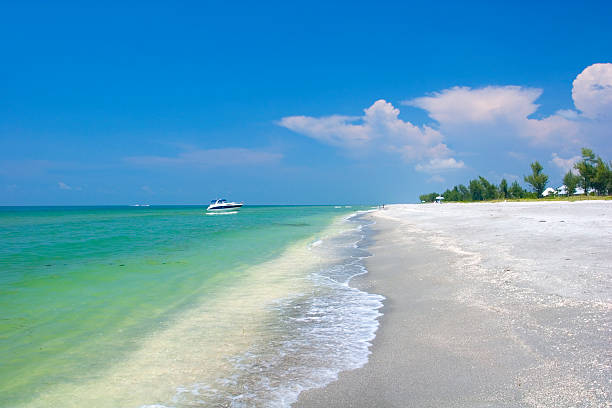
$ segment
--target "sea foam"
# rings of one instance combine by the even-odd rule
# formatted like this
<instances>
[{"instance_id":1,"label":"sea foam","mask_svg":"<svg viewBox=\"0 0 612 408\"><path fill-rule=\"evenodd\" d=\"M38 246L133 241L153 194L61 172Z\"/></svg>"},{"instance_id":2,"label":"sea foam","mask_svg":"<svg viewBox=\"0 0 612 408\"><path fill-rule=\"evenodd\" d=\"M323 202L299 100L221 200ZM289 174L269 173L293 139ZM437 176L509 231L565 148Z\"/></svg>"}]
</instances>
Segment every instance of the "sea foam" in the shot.
<instances>
[{"instance_id":1,"label":"sea foam","mask_svg":"<svg viewBox=\"0 0 612 408\"><path fill-rule=\"evenodd\" d=\"M367 272L363 260L370 254L359 246L365 236L363 229L364 220L358 215L339 221L334 232L309 244L310 253L318 258L318 264L300 278L306 281L306 290L275 300L268 305L269 317L262 328L265 335L245 352L226 357L232 368L229 372L209 383L198 383L180 387L169 407L200 406L261 407L287 407L296 401L301 391L324 386L335 380L340 372L361 367L368 361L370 343L376 333L383 297L354 288L349 285L351 278Z\"/></svg>"}]
</instances>

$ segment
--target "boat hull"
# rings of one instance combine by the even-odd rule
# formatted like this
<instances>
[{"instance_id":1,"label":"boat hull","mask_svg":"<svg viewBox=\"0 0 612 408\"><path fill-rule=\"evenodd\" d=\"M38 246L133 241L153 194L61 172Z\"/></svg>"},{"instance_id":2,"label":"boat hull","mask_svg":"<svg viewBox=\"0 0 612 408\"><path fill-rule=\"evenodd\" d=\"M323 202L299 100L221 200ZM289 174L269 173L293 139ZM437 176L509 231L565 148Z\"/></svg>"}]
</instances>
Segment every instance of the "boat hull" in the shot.
<instances>
[{"instance_id":1,"label":"boat hull","mask_svg":"<svg viewBox=\"0 0 612 408\"><path fill-rule=\"evenodd\" d=\"M207 211L221 212L224 211L233 211L237 210L243 206L243 204L232 204L234 205L214 206L208 206Z\"/></svg>"}]
</instances>

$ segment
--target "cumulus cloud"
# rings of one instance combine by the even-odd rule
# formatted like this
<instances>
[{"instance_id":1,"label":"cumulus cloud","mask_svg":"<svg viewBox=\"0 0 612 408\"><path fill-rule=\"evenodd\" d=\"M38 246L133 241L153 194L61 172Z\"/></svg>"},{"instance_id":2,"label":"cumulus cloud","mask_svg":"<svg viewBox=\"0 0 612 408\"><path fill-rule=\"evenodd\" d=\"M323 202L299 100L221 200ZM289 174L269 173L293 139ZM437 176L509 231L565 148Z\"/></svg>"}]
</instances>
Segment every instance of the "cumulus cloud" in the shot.
<instances>
[{"instance_id":1,"label":"cumulus cloud","mask_svg":"<svg viewBox=\"0 0 612 408\"><path fill-rule=\"evenodd\" d=\"M598 63L590 66L583 70L576 78L573 83L572 96L576 108L581 111L584 116L591 119L600 118L612 118L612 63Z\"/></svg>"},{"instance_id":2,"label":"cumulus cloud","mask_svg":"<svg viewBox=\"0 0 612 408\"><path fill-rule=\"evenodd\" d=\"M366 151L373 149L398 154L407 161L446 158L452 154L451 150L442 142L443 136L439 131L429 126L418 127L409 122L399 118L400 111L390 103L382 99L365 109L363 116L348 116L334 115L318 118L306 116L292 116L282 118L277 124L293 131L330 145L337 146L353 151Z\"/></svg>"},{"instance_id":3,"label":"cumulus cloud","mask_svg":"<svg viewBox=\"0 0 612 408\"><path fill-rule=\"evenodd\" d=\"M403 103L426 110L431 118L442 124L485 123L493 123L500 120L515 120L516 118L527 117L536 111L538 107L534 102L542 93L541 89L525 88L514 86L489 86L481 89L472 89L468 87L454 87L440 92L436 92L429 96L413 99Z\"/></svg>"},{"instance_id":4,"label":"cumulus cloud","mask_svg":"<svg viewBox=\"0 0 612 408\"><path fill-rule=\"evenodd\" d=\"M449 149L449 144L467 154L489 149L498 149L517 159L528 157L520 150L531 148L566 154L583 146L606 146L612 121L612 64L605 63L588 66L573 81L572 95L574 107L546 115L540 115L537 101L543 93L543 89L520 86L487 86L480 88L457 86L403 102L405 104L425 110L434 123L418 126L399 118L399 110L383 99L377 101L360 116L329 115L324 117L292 116L282 118L278 124L293 131L333 146L337 146L352 152L365 152L376 150L398 154L408 162L415 162L415 170L432 173L463 168L466 164L453 158L454 152ZM551 161L560 168L566 169L573 158L563 159L556 154Z\"/></svg>"},{"instance_id":5,"label":"cumulus cloud","mask_svg":"<svg viewBox=\"0 0 612 408\"><path fill-rule=\"evenodd\" d=\"M543 94L541 89L512 86L488 86L480 89L474 89L467 87L455 87L404 102L406 104L426 110L431 118L439 123L441 131L450 135L457 133L466 134L475 137L482 135L489 137L499 134L502 138L511 135L516 135L536 144L563 141L572 141L578 133L578 126L569 118L570 114L566 111L539 119L530 118L540 106L534 102Z\"/></svg>"},{"instance_id":6,"label":"cumulus cloud","mask_svg":"<svg viewBox=\"0 0 612 408\"><path fill-rule=\"evenodd\" d=\"M432 173L450 170L455 169L460 169L465 167L464 162L462 161L458 161L453 158L440 159L442 158L434 158L423 164L417 164L414 168L418 171Z\"/></svg>"},{"instance_id":7,"label":"cumulus cloud","mask_svg":"<svg viewBox=\"0 0 612 408\"><path fill-rule=\"evenodd\" d=\"M580 160L581 156L577 155L566 159L559 157L557 153L552 153L552 157L551 162L560 169L561 173L564 174L571 170L575 174L579 173L574 168L574 164Z\"/></svg>"},{"instance_id":8,"label":"cumulus cloud","mask_svg":"<svg viewBox=\"0 0 612 408\"><path fill-rule=\"evenodd\" d=\"M404 104L414 106L425 110L431 118L439 124L439 130L448 137L492 137L507 138L518 137L533 145L556 147L572 145L590 144L592 137L600 137L609 126L612 118L612 63L598 63L587 67L573 81L572 96L576 110L572 109L560 110L551 115L534 118L540 106L536 102L543 92L541 89L517 86L489 86L477 89L466 87L455 87L403 102Z\"/></svg>"},{"instance_id":9,"label":"cumulus cloud","mask_svg":"<svg viewBox=\"0 0 612 408\"><path fill-rule=\"evenodd\" d=\"M360 119L359 117L334 115L326 117L318 118L304 116L294 116L282 118L279 122L280 125L294 131L328 144L336 146L349 147L357 147L362 146L371 140L372 135L368 133L364 126L360 125L356 125L351 123Z\"/></svg>"},{"instance_id":10,"label":"cumulus cloud","mask_svg":"<svg viewBox=\"0 0 612 408\"><path fill-rule=\"evenodd\" d=\"M124 158L124 161L130 164L147 167L168 166L211 167L259 165L273 163L278 161L283 157L282 154L243 148L223 148L221 149L192 149L182 152L175 156L132 156Z\"/></svg>"}]
</instances>

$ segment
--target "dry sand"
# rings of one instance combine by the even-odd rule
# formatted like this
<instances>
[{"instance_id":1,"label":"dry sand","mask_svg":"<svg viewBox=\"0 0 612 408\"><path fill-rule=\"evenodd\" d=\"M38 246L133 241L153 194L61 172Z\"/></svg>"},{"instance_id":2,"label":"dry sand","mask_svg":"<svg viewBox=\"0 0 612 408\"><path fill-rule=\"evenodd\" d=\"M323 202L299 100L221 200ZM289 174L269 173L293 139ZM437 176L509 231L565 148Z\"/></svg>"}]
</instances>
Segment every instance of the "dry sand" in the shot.
<instances>
[{"instance_id":1,"label":"dry sand","mask_svg":"<svg viewBox=\"0 0 612 408\"><path fill-rule=\"evenodd\" d=\"M374 341L369 362L363 368L341 373L338 380L324 388L303 392L294 407L612 407L612 202L577 202L415 205L395 205L370 215L377 223L372 227L371 258L367 259L368 275L353 280L352 285L386 296L380 328Z\"/></svg>"}]
</instances>

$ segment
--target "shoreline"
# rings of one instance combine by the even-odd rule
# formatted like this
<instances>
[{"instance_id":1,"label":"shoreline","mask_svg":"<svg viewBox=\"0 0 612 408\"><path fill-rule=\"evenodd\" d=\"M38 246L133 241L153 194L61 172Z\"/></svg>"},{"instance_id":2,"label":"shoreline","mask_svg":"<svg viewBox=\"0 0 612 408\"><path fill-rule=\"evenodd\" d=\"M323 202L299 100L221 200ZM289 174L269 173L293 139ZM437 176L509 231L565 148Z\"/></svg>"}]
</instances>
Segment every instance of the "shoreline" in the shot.
<instances>
[{"instance_id":1,"label":"shoreline","mask_svg":"<svg viewBox=\"0 0 612 408\"><path fill-rule=\"evenodd\" d=\"M367 249L373 256L364 260L369 273L351 280L351 286L386 297L368 363L361 368L340 373L338 380L325 387L302 392L293 407L435 407L525 407L610 407L611 358L608 347L612 339L610 324L611 309L610 266L606 244L612 236L612 205L603 201L580 202L455 204L433 205L395 205L367 216L375 220ZM598 220L600 228L587 228Z\"/></svg>"},{"instance_id":2,"label":"shoreline","mask_svg":"<svg viewBox=\"0 0 612 408\"><path fill-rule=\"evenodd\" d=\"M30 377L19 374L26 371L17 359L7 360L22 370L9 380L2 377L0 405L37 407L108 406L158 407L191 406L265 405L288 406L303 388L322 385L332 380L337 372L362 365L367 359L368 347L364 340L374 338L377 298L366 293L356 293L345 284L347 278L361 271L361 253L352 244L363 236L356 223L345 223L355 211L326 209L282 208L274 211L262 210L243 212L241 217L207 218L197 210L183 211L161 210L162 217L147 217L149 228L132 225L121 209L114 212L117 225L111 232L129 228L134 231L172 231L165 222L160 224L157 219L170 219L202 233L151 258L144 250L117 259L117 249L110 250L106 262L86 270L79 265L68 271L76 287L89 289L93 279L103 273L111 284L125 278L143 277L150 294L158 287L165 293L170 286L178 293L184 293L169 277L184 282L193 277L186 289L194 296L181 304L159 301L154 311L170 311L156 320L147 321L129 332L119 325L104 331L98 324L102 319L81 319L92 324L98 335L86 342L68 330L54 338L70 344L70 353L46 353L57 360L37 360ZM135 310L128 301L137 296L129 281L123 281L127 296L110 297L103 309L109 315L115 310L134 321L143 314L140 305L151 316L148 296ZM78 348L82 344L91 345L95 340L102 364ZM74 212L80 222L73 225L95 225L96 216ZM72 254L83 264L91 265L89 252L74 250ZM205 274L214 269L215 262L232 265L219 274ZM59 367L70 371L63 382L54 379ZM20 392L16 385L28 383L35 392ZM369 316L356 309L364 304L373 310ZM80 357L71 367L69 358L78 351ZM29 342L21 346L25 353L32 348ZM91 328L72 325L74 332ZM63 225L63 215L57 216L57 225ZM118 295L117 291L105 290L107 294ZM41 271L49 274L50 264ZM104 335L119 326L111 336ZM108 287L98 284L100 290Z\"/></svg>"}]
</instances>

